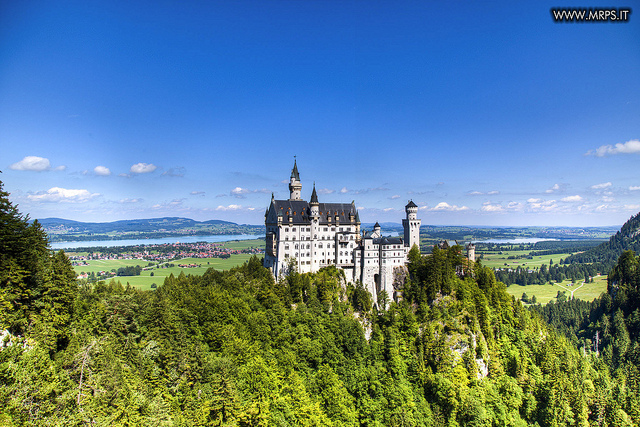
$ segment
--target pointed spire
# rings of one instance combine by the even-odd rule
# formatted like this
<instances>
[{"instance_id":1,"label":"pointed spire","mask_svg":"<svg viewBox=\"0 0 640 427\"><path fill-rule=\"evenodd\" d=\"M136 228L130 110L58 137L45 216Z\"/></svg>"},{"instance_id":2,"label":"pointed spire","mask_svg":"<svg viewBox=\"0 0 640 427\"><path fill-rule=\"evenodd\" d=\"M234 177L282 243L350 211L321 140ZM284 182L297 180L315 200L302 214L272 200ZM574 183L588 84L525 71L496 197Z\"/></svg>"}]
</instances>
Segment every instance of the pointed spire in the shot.
<instances>
[{"instance_id":1,"label":"pointed spire","mask_svg":"<svg viewBox=\"0 0 640 427\"><path fill-rule=\"evenodd\" d=\"M315 181L314 184L313 189L310 202L313 203L319 203L318 200L318 198L315 186Z\"/></svg>"},{"instance_id":2,"label":"pointed spire","mask_svg":"<svg viewBox=\"0 0 640 427\"><path fill-rule=\"evenodd\" d=\"M272 195L271 200L274 201L274 194L272 191Z\"/></svg>"},{"instance_id":3,"label":"pointed spire","mask_svg":"<svg viewBox=\"0 0 640 427\"><path fill-rule=\"evenodd\" d=\"M297 167L297 163L296 156L294 156L294 166L292 170L291 177L298 181L300 180L299 173Z\"/></svg>"}]
</instances>

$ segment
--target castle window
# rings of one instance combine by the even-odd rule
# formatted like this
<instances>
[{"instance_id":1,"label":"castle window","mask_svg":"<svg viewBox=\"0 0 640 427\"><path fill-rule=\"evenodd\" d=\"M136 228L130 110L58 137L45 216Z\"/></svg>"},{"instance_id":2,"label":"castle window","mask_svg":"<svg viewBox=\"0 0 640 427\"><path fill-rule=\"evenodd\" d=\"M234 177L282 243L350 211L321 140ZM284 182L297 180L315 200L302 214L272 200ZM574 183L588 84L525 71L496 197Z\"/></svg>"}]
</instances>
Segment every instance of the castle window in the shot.
<instances>
[{"instance_id":1,"label":"castle window","mask_svg":"<svg viewBox=\"0 0 640 427\"><path fill-rule=\"evenodd\" d=\"M295 249L299 249L299 245L297 243L295 246Z\"/></svg>"}]
</instances>

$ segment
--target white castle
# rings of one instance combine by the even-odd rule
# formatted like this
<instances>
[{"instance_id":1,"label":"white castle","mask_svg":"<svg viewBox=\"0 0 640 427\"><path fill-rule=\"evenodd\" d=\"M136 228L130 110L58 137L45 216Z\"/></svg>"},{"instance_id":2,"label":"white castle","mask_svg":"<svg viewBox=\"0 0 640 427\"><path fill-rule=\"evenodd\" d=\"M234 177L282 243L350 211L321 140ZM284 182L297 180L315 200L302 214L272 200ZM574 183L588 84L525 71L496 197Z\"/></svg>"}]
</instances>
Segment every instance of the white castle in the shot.
<instances>
[{"instance_id":1,"label":"white castle","mask_svg":"<svg viewBox=\"0 0 640 427\"><path fill-rule=\"evenodd\" d=\"M396 297L395 290L406 274L407 254L414 245L419 246L419 231L421 220L417 218L418 207L412 200L405 206L406 216L403 220L404 238L382 236L380 224L376 223L372 231L361 233L359 215L354 202L348 203L319 203L315 185L309 202L301 199L301 191L302 187L296 161L294 162L289 184L290 196L288 200L275 200L273 195L265 215L266 237L266 246L264 266L270 269L276 278L287 273L292 262L299 272L315 272L324 267L333 265L344 270L348 281L354 282L359 280L372 295L375 302L379 293L384 290L391 299Z\"/></svg>"}]
</instances>

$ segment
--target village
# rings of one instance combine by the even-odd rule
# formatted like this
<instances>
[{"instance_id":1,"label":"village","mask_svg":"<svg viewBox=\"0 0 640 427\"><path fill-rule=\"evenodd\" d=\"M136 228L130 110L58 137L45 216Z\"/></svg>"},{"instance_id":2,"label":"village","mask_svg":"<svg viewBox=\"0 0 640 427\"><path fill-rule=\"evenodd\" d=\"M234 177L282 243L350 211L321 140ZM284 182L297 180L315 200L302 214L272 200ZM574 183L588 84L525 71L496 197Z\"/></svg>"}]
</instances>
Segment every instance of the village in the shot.
<instances>
[{"instance_id":1,"label":"village","mask_svg":"<svg viewBox=\"0 0 640 427\"><path fill-rule=\"evenodd\" d=\"M106 248L108 247L82 249L77 252L69 252L69 258L73 266L78 270L83 270L82 267L90 267L92 262L117 262L136 261L146 261L146 266L141 266L139 271L145 271L158 269L183 268L194 268L203 267L202 263L193 262L195 258L204 260L216 258L221 259L229 259L232 255L249 254L264 254L264 249L259 245L238 248L228 247L226 243L216 243L198 242L194 243L155 244L123 247ZM95 271L93 277L103 279L119 275L130 275L122 272L118 274L115 268L106 268L103 270ZM77 279L87 279L93 276L89 272L81 271ZM188 260L190 261L175 264L170 261L182 261ZM106 264L110 267L121 264ZM141 274L138 272L133 275Z\"/></svg>"}]
</instances>

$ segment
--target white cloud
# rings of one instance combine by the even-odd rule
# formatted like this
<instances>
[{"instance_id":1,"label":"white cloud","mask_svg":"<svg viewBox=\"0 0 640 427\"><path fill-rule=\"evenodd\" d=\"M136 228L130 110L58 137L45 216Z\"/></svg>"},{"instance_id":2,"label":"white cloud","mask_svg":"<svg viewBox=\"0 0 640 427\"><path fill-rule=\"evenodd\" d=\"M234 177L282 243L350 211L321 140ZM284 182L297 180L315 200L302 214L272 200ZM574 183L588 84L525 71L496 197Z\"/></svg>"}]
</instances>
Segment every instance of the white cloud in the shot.
<instances>
[{"instance_id":1,"label":"white cloud","mask_svg":"<svg viewBox=\"0 0 640 427\"><path fill-rule=\"evenodd\" d=\"M499 191L495 190L491 191L490 191L486 194L489 195L495 195L499 194Z\"/></svg>"},{"instance_id":2,"label":"white cloud","mask_svg":"<svg viewBox=\"0 0 640 427\"><path fill-rule=\"evenodd\" d=\"M589 188L593 189L604 189L612 186L612 183L610 182L605 182L607 183L602 183L593 185Z\"/></svg>"},{"instance_id":3,"label":"white cloud","mask_svg":"<svg viewBox=\"0 0 640 427\"><path fill-rule=\"evenodd\" d=\"M56 167L52 170L57 171L63 171L67 169L67 166L63 165L61 165Z\"/></svg>"},{"instance_id":4,"label":"white cloud","mask_svg":"<svg viewBox=\"0 0 640 427\"><path fill-rule=\"evenodd\" d=\"M156 170L157 168L158 167L152 164L142 163L138 163L136 164L131 166L130 171L130 173L139 174L150 173Z\"/></svg>"},{"instance_id":5,"label":"white cloud","mask_svg":"<svg viewBox=\"0 0 640 427\"><path fill-rule=\"evenodd\" d=\"M50 161L46 158L35 156L25 156L21 161L14 163L10 165L10 169L14 170L31 171L45 171L51 169Z\"/></svg>"},{"instance_id":6,"label":"white cloud","mask_svg":"<svg viewBox=\"0 0 640 427\"><path fill-rule=\"evenodd\" d=\"M614 145L603 145L599 147L595 150L589 150L585 155L594 155L598 157L603 157L608 155L625 154L635 154L640 153L640 140L636 139L634 140L630 140L624 143L617 143Z\"/></svg>"},{"instance_id":7,"label":"white cloud","mask_svg":"<svg viewBox=\"0 0 640 427\"><path fill-rule=\"evenodd\" d=\"M111 172L109 168L104 166L97 166L94 168L94 172L96 175L103 176L107 176L111 175Z\"/></svg>"},{"instance_id":8,"label":"white cloud","mask_svg":"<svg viewBox=\"0 0 640 427\"><path fill-rule=\"evenodd\" d=\"M175 199L170 202L166 203L156 204L152 206L152 209L156 210L167 209L171 209L182 208L179 210L185 210L182 205L185 198L180 198L182 199Z\"/></svg>"},{"instance_id":9,"label":"white cloud","mask_svg":"<svg viewBox=\"0 0 640 427\"><path fill-rule=\"evenodd\" d=\"M629 189L631 191L636 191L640 190L640 186L630 186Z\"/></svg>"},{"instance_id":10,"label":"white cloud","mask_svg":"<svg viewBox=\"0 0 640 427\"><path fill-rule=\"evenodd\" d=\"M392 208L384 208L383 211L386 212L394 211L396 209Z\"/></svg>"},{"instance_id":11,"label":"white cloud","mask_svg":"<svg viewBox=\"0 0 640 427\"><path fill-rule=\"evenodd\" d=\"M549 189L544 192L549 193L554 193L552 192L557 191L561 189L560 185L556 183Z\"/></svg>"},{"instance_id":12,"label":"white cloud","mask_svg":"<svg viewBox=\"0 0 640 427\"><path fill-rule=\"evenodd\" d=\"M219 211L234 211L242 209L242 206L240 205L232 204L228 206L223 206L221 205L219 206L214 210Z\"/></svg>"},{"instance_id":13,"label":"white cloud","mask_svg":"<svg viewBox=\"0 0 640 427\"><path fill-rule=\"evenodd\" d=\"M466 206L459 207L456 205L450 205L446 202L439 202L435 207L430 210L435 211L462 211L470 209Z\"/></svg>"},{"instance_id":14,"label":"white cloud","mask_svg":"<svg viewBox=\"0 0 640 427\"><path fill-rule=\"evenodd\" d=\"M392 195L394 196L390 196L389 199L393 200L398 199L401 197L398 195Z\"/></svg>"},{"instance_id":15,"label":"white cloud","mask_svg":"<svg viewBox=\"0 0 640 427\"><path fill-rule=\"evenodd\" d=\"M541 211L546 212L555 210L558 206L555 200L530 199L529 198L527 209L528 211L537 212Z\"/></svg>"},{"instance_id":16,"label":"white cloud","mask_svg":"<svg viewBox=\"0 0 640 427\"><path fill-rule=\"evenodd\" d=\"M485 202L481 208L481 211L488 212L503 212L504 210L503 206L499 204L492 204L488 202Z\"/></svg>"},{"instance_id":17,"label":"white cloud","mask_svg":"<svg viewBox=\"0 0 640 427\"><path fill-rule=\"evenodd\" d=\"M204 196L205 194L205 192L203 191L192 191L191 190L190 195L199 196Z\"/></svg>"},{"instance_id":18,"label":"white cloud","mask_svg":"<svg viewBox=\"0 0 640 427\"><path fill-rule=\"evenodd\" d=\"M317 189L317 193L320 194L325 194L323 195L331 194L335 192L335 190L324 188L320 188L322 189Z\"/></svg>"},{"instance_id":19,"label":"white cloud","mask_svg":"<svg viewBox=\"0 0 640 427\"><path fill-rule=\"evenodd\" d=\"M343 187L340 191L340 193L344 194L349 192L349 190L345 187Z\"/></svg>"},{"instance_id":20,"label":"white cloud","mask_svg":"<svg viewBox=\"0 0 640 427\"><path fill-rule=\"evenodd\" d=\"M136 198L132 199L130 198L127 198L119 200L119 203L124 204L133 204L138 203L143 201L144 200L140 198Z\"/></svg>"},{"instance_id":21,"label":"white cloud","mask_svg":"<svg viewBox=\"0 0 640 427\"><path fill-rule=\"evenodd\" d=\"M582 197L578 195L573 195L575 196L568 196L561 199L561 201L566 202L579 202L583 200L583 198Z\"/></svg>"},{"instance_id":22,"label":"white cloud","mask_svg":"<svg viewBox=\"0 0 640 427\"><path fill-rule=\"evenodd\" d=\"M247 194L256 193L262 193L267 194L270 192L266 189L260 189L252 190L240 187L236 187L230 191L230 195L235 197L238 198L245 198L246 193Z\"/></svg>"},{"instance_id":23,"label":"white cloud","mask_svg":"<svg viewBox=\"0 0 640 427\"><path fill-rule=\"evenodd\" d=\"M250 190L244 188L238 187L236 187L230 191L231 195L238 197L242 196L251 192Z\"/></svg>"},{"instance_id":24,"label":"white cloud","mask_svg":"<svg viewBox=\"0 0 640 427\"><path fill-rule=\"evenodd\" d=\"M483 195L485 194L479 191L471 191L466 194L471 195Z\"/></svg>"},{"instance_id":25,"label":"white cloud","mask_svg":"<svg viewBox=\"0 0 640 427\"><path fill-rule=\"evenodd\" d=\"M27 196L30 200L42 202L69 202L76 203L85 202L99 196L99 193L91 193L85 189L68 189L57 187L53 187L45 192L39 192L34 194L30 194Z\"/></svg>"},{"instance_id":26,"label":"white cloud","mask_svg":"<svg viewBox=\"0 0 640 427\"><path fill-rule=\"evenodd\" d=\"M640 209L640 204L627 204L629 205L624 205L624 209L626 210L639 211Z\"/></svg>"}]
</instances>

